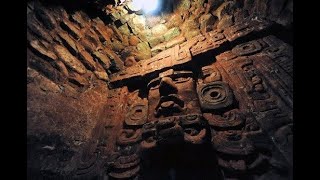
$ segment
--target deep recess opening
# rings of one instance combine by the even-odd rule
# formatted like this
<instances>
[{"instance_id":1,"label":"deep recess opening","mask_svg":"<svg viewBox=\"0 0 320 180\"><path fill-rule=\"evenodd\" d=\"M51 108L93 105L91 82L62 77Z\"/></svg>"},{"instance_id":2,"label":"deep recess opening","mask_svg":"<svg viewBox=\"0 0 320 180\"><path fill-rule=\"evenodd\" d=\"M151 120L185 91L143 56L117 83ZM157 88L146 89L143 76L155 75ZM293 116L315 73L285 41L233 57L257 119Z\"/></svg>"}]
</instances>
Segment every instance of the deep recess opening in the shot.
<instances>
[{"instance_id":1,"label":"deep recess opening","mask_svg":"<svg viewBox=\"0 0 320 180\"><path fill-rule=\"evenodd\" d=\"M215 91L214 91L210 93L210 96L213 98L215 98L219 96L219 92Z\"/></svg>"}]
</instances>

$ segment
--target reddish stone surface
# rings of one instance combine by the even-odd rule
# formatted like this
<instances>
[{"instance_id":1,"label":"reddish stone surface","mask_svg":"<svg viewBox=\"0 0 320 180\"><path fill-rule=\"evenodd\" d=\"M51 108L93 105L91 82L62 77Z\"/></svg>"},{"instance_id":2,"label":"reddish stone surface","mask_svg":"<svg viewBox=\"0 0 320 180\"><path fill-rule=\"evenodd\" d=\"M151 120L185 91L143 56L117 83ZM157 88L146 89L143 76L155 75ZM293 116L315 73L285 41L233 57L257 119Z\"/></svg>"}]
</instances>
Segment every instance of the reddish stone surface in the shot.
<instances>
[{"instance_id":1,"label":"reddish stone surface","mask_svg":"<svg viewBox=\"0 0 320 180\"><path fill-rule=\"evenodd\" d=\"M292 179L293 103L293 52L286 35L282 34L278 23L284 25L290 23L290 2L259 1L255 2L248 1L238 2L209 1L205 5L203 0L192 1L184 0L178 5L171 1L166 4L169 12L171 4L173 13L162 16L154 17L148 20L140 11L125 10L126 3L118 3L112 6L98 2L94 5L99 11L106 12L102 19L89 16L82 10L72 10L61 7L49 8L34 2L28 3L27 62L27 111L28 178L33 179L168 179L255 179ZM277 7L277 3L283 7L271 12L270 7ZM155 41L155 34L161 41ZM110 23L104 16L110 17Z\"/></svg>"}]
</instances>

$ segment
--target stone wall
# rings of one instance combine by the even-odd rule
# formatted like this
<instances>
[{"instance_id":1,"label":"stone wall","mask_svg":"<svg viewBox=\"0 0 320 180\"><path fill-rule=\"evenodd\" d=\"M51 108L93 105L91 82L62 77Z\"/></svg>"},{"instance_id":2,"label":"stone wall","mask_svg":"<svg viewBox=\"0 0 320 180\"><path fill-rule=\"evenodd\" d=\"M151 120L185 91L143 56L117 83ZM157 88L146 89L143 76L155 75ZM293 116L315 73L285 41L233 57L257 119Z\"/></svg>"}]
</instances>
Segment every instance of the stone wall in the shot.
<instances>
[{"instance_id":1,"label":"stone wall","mask_svg":"<svg viewBox=\"0 0 320 180\"><path fill-rule=\"evenodd\" d=\"M30 65L48 75L50 79L61 81L70 81L71 83L81 87L87 87L91 82L92 78L96 78L104 81L108 81L108 76L113 73L130 66L141 60L148 59L162 51L184 42L200 34L216 29L223 29L245 18L267 19L286 26L292 25L292 1L275 0L243 1L227 1L183 0L181 1L173 1L170 6L172 12L166 12L155 15L146 15L134 9L129 3L115 6L114 4L106 3L100 4L96 7L102 17L90 18L86 12L81 10L71 11L67 12L63 7L43 7L41 4L32 2L28 4L28 28L27 32L28 42L28 48L44 61L37 61L33 59L28 61ZM111 19L102 21L101 19L107 19Z\"/></svg>"},{"instance_id":2,"label":"stone wall","mask_svg":"<svg viewBox=\"0 0 320 180\"><path fill-rule=\"evenodd\" d=\"M93 136L94 128L98 122L102 121L108 115L105 111L108 93L108 74L119 71L124 67L121 59L112 49L103 43L115 32L106 26L99 18L91 19L88 15L81 11L77 11L70 13L61 7L45 7L36 2L29 2L27 9L27 125L28 178L37 179L41 176L50 177L53 173L55 177L66 176L76 169L77 158L81 153L84 145L88 143Z\"/></svg>"},{"instance_id":3,"label":"stone wall","mask_svg":"<svg viewBox=\"0 0 320 180\"><path fill-rule=\"evenodd\" d=\"M252 1L248 0L242 1L233 0L235 1L212 0L208 1L202 0L183 0L179 1L163 2L170 5L172 12L166 12L155 15L146 15L134 9L130 4L124 4L115 7L111 5L107 6L104 10L107 15L111 17L112 21L111 25L118 28L125 42L129 41L129 47L124 43L125 47L120 53L124 61L129 56L133 56L138 61L143 59L147 59L166 49L170 48L177 44L180 44L193 37L215 29L222 29L230 26L235 22L249 16L252 18L264 18L286 26L292 22L292 1L266 0Z\"/></svg>"},{"instance_id":4,"label":"stone wall","mask_svg":"<svg viewBox=\"0 0 320 180\"><path fill-rule=\"evenodd\" d=\"M85 179L93 176L104 177L105 167L103 163L111 158L106 156L98 158L99 154L109 154L115 147L116 135L122 127L125 108L124 104L131 98L132 92L125 86L115 90L111 90L109 84L118 77L125 75L127 70L134 74L130 69L143 73L153 69L144 69L139 65L164 56L160 53L171 55L179 45L183 47L190 44L192 55L205 53L199 50L205 47L200 42L196 47L192 40L214 30L218 31L232 26L245 19L253 19L258 22L262 20L272 21L285 27L290 27L292 20L292 0L257 0L226 1L220 0L185 0L175 1L167 0L168 9L163 13L156 15L145 15L135 10L127 3L115 5L113 1L107 1L97 0L94 5L96 13L89 12L83 3L72 9L68 8L61 4L40 3L36 1L29 1L27 7L27 114L28 177L35 180L40 177L55 178L65 178L85 175ZM229 50L223 46L220 53ZM235 46L238 42L234 42L228 48ZM250 31L250 25L243 31ZM168 61L160 64L165 66Z\"/></svg>"}]
</instances>

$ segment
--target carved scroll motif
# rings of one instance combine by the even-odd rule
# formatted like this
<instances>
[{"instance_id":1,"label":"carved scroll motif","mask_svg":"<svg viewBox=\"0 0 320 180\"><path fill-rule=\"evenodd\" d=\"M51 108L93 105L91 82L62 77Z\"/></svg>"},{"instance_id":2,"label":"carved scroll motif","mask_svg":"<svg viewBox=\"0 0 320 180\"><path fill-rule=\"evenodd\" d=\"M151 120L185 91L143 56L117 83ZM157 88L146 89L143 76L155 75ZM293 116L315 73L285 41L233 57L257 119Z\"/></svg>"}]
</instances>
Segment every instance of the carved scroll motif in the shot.
<instances>
[{"instance_id":1,"label":"carved scroll motif","mask_svg":"<svg viewBox=\"0 0 320 180\"><path fill-rule=\"evenodd\" d=\"M128 125L134 126L137 125L142 125L147 122L147 111L148 113L147 105L142 103L140 104L138 103L131 107L129 111L126 120L125 118L125 123Z\"/></svg>"},{"instance_id":2,"label":"carved scroll motif","mask_svg":"<svg viewBox=\"0 0 320 180\"><path fill-rule=\"evenodd\" d=\"M141 130L123 129L121 129L117 137L116 143L117 147L113 155L114 155L109 161L108 172L109 177L111 177L117 179L129 178L136 177L138 174L140 170L140 158L138 155L138 145L141 140Z\"/></svg>"},{"instance_id":3,"label":"carved scroll motif","mask_svg":"<svg viewBox=\"0 0 320 180\"><path fill-rule=\"evenodd\" d=\"M240 110L236 109L234 109L225 113L221 116L219 115L215 115L211 113L203 113L203 117L208 121L209 125L213 127L214 128L227 130L229 129L243 126L245 122L245 118L243 114L238 111Z\"/></svg>"},{"instance_id":4,"label":"carved scroll motif","mask_svg":"<svg viewBox=\"0 0 320 180\"><path fill-rule=\"evenodd\" d=\"M190 115L174 116L164 118L144 124L142 128L142 141L140 144L142 149L145 151L156 148L158 146L169 144L179 143L183 142L194 144L203 144L206 140L207 131L206 129L207 125L200 114L188 114Z\"/></svg>"},{"instance_id":5,"label":"carved scroll motif","mask_svg":"<svg viewBox=\"0 0 320 180\"><path fill-rule=\"evenodd\" d=\"M233 102L233 94L230 88L227 84L222 81L222 78L220 73L214 65L210 65L202 68L202 72L201 77L199 77L197 85L197 92L200 104L202 110L206 111L211 110L217 110L225 108L230 106Z\"/></svg>"},{"instance_id":6,"label":"carved scroll motif","mask_svg":"<svg viewBox=\"0 0 320 180\"><path fill-rule=\"evenodd\" d=\"M258 41L250 41L250 42L242 44L235 46L232 50L232 54L233 52L236 56L240 56L253 54L258 52L263 49L262 48L262 47Z\"/></svg>"},{"instance_id":7,"label":"carved scroll motif","mask_svg":"<svg viewBox=\"0 0 320 180\"><path fill-rule=\"evenodd\" d=\"M247 133L246 135L253 143L257 147L265 149L270 152L275 153L274 150L283 155L272 157L289 167L292 162L292 153L289 152L292 148L292 142L289 141L292 131L289 127L292 122L290 101L286 101L290 95L290 85L292 80L288 74L284 73L281 68L277 64L277 58L281 57L285 57L287 53L290 54L286 49L290 49L287 45L271 36L263 39L255 40L255 42L260 42L262 49L254 52L256 54L251 54L251 53L241 57L242 51L239 55L240 57L234 57L229 61L223 61L221 58L218 62L225 72L234 72L228 74L237 86L243 86L243 95L247 101L243 101L254 115L255 119L263 131L268 133L266 134L253 129L258 129L256 125L245 125L245 130L249 132L252 131L256 133ZM259 161L264 162L272 163L269 157L262 153ZM276 139L276 135L278 131L281 132L283 138ZM283 132L279 129L286 129L286 133ZM276 48L274 53L271 48ZM231 53L236 52L234 49ZM274 71L278 68L278 72ZM243 43L241 46L246 46Z\"/></svg>"},{"instance_id":8,"label":"carved scroll motif","mask_svg":"<svg viewBox=\"0 0 320 180\"><path fill-rule=\"evenodd\" d=\"M105 141L113 141L109 137L108 133L113 132L113 128L118 120L122 120L123 116L118 114L123 110L119 105L119 103L124 103L123 96L127 93L126 88L120 88L122 89L112 90L109 91L108 102L106 108L108 116L100 119L97 123L95 127L92 131L92 135L91 139L84 147L79 155L79 159L77 163L77 168L75 171L75 176L80 179L88 179L96 176L105 168L104 166L106 159L105 159L108 155L107 145L105 143ZM108 144L109 147L112 147L116 144L110 145Z\"/></svg>"},{"instance_id":9,"label":"carved scroll motif","mask_svg":"<svg viewBox=\"0 0 320 180\"><path fill-rule=\"evenodd\" d=\"M142 130L141 128L147 121L148 106L146 98L139 97L139 90L127 94L127 106L125 109L127 113L124 120L124 124L118 133L116 139L116 147L114 151L107 170L109 177L116 179L122 179L133 178L138 177L140 169L139 145L142 139Z\"/></svg>"},{"instance_id":10,"label":"carved scroll motif","mask_svg":"<svg viewBox=\"0 0 320 180\"><path fill-rule=\"evenodd\" d=\"M123 146L127 145L131 145L139 142L141 138L141 131L140 129L136 130L130 129L121 129L117 138L117 145Z\"/></svg>"},{"instance_id":11,"label":"carved scroll motif","mask_svg":"<svg viewBox=\"0 0 320 180\"><path fill-rule=\"evenodd\" d=\"M269 163L270 157L269 153L265 154L271 150L270 142L267 136L262 132L260 128L252 117L252 115L246 114L247 120L242 126L242 130L213 131L212 138L212 142L213 146L218 153L218 163L226 172L227 177L231 173L243 173L249 171L254 171L258 168Z\"/></svg>"},{"instance_id":12,"label":"carved scroll motif","mask_svg":"<svg viewBox=\"0 0 320 180\"><path fill-rule=\"evenodd\" d=\"M206 139L207 131L207 125L201 116L197 114L190 114L180 119L180 123L184 130L184 140L186 143L195 144L200 144L205 143Z\"/></svg>"},{"instance_id":13,"label":"carved scroll motif","mask_svg":"<svg viewBox=\"0 0 320 180\"><path fill-rule=\"evenodd\" d=\"M143 125L142 130L142 139L143 139L140 145L142 150L143 151L157 147L156 146L157 141L156 137L157 133L156 125L157 121L151 121L153 122L149 122Z\"/></svg>"},{"instance_id":14,"label":"carved scroll motif","mask_svg":"<svg viewBox=\"0 0 320 180\"><path fill-rule=\"evenodd\" d=\"M110 166L111 171L108 175L113 178L118 179L130 178L136 176L138 173L140 169L139 162L140 164L140 159L138 155L134 154L133 155L129 155L119 156L119 155L113 158L115 159L114 161Z\"/></svg>"},{"instance_id":15,"label":"carved scroll motif","mask_svg":"<svg viewBox=\"0 0 320 180\"><path fill-rule=\"evenodd\" d=\"M203 117L207 122L211 129L211 141L213 148L217 153L217 157L219 166L224 172L226 177L231 177L235 174L243 174L249 171L255 171L267 163L270 157L264 153L270 151L270 147L265 144L269 144L268 137L263 134L259 126L255 123L255 119L245 111L235 103L236 99L230 86L223 81L227 81L222 75L221 70L214 64L203 67L198 82L198 87L197 89L200 94L208 94L214 92L214 90L206 92L202 87L209 87L209 91L211 84L219 84L220 86L218 86L216 91L223 92L221 100L218 98L210 101L214 101L221 102L222 106L208 106L207 109L203 108L203 103L201 103L201 98L204 99L203 97L212 98L204 95L199 96L200 105L205 112L203 112ZM261 50L261 45L251 44L238 46L233 52L243 55L258 52ZM254 84L250 86L250 91L254 90L253 86L262 83L258 77L256 77L254 69L251 69L252 61L245 61L241 65L248 73L246 77L249 79L253 78ZM222 109L227 106L230 107L222 111L213 111L216 109ZM228 96L233 98L229 101L222 101ZM265 150L261 152L256 147L256 143L259 148ZM202 93L199 89L202 89ZM210 109L210 107L215 107Z\"/></svg>"},{"instance_id":16,"label":"carved scroll motif","mask_svg":"<svg viewBox=\"0 0 320 180\"><path fill-rule=\"evenodd\" d=\"M130 98L128 102L128 108L125 120L126 125L133 126L141 126L145 123L147 122L148 110L148 102L146 98L143 98L139 97L139 91L136 91L132 93Z\"/></svg>"}]
</instances>

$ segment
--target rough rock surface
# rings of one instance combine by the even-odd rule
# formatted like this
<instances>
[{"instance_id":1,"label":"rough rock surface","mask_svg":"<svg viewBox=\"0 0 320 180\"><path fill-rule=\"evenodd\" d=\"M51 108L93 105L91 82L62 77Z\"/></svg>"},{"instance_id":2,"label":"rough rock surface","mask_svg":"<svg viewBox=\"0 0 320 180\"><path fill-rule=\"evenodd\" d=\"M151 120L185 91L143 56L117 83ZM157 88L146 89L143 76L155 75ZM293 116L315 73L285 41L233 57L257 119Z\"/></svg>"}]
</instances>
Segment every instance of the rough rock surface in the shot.
<instances>
[{"instance_id":1,"label":"rough rock surface","mask_svg":"<svg viewBox=\"0 0 320 180\"><path fill-rule=\"evenodd\" d=\"M275 0L229 0L184 0L178 1L166 0L165 8L166 14L147 15L122 1L117 0L115 5L110 1L81 2L77 3L67 2L54 3L41 1L28 1L27 10L27 156L28 179L126 179L141 178L146 180L155 178L164 179L175 174L177 179L186 179L195 177L203 179L292 179L292 51L290 35L292 25L293 1ZM192 170L183 173L180 166L187 164L192 166ZM161 166L172 170L160 172L153 168ZM208 168L213 171L205 172Z\"/></svg>"}]
</instances>

